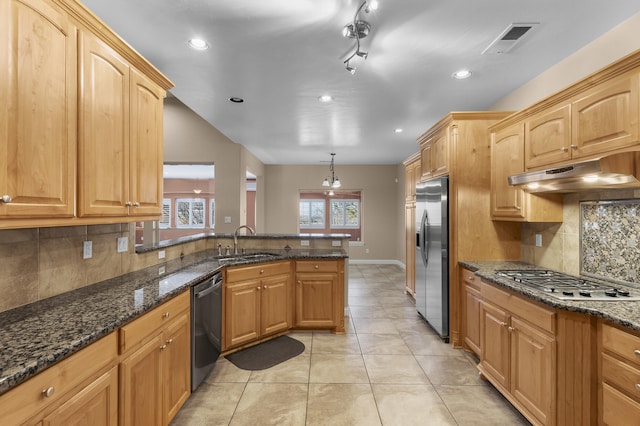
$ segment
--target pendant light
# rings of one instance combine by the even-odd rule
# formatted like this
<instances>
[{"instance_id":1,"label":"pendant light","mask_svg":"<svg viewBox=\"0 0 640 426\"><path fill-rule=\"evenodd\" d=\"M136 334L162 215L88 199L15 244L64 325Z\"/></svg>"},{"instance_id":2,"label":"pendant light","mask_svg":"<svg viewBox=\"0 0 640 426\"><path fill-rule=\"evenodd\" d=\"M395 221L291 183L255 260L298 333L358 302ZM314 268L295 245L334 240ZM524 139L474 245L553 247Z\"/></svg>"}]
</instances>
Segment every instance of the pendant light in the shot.
<instances>
[{"instance_id":1,"label":"pendant light","mask_svg":"<svg viewBox=\"0 0 640 426\"><path fill-rule=\"evenodd\" d=\"M334 159L335 153L331 153L330 170L330 176L325 177L324 181L322 182L322 186L325 187L329 187L333 189L339 188L341 187L341 183L339 178L335 176L334 167Z\"/></svg>"}]
</instances>

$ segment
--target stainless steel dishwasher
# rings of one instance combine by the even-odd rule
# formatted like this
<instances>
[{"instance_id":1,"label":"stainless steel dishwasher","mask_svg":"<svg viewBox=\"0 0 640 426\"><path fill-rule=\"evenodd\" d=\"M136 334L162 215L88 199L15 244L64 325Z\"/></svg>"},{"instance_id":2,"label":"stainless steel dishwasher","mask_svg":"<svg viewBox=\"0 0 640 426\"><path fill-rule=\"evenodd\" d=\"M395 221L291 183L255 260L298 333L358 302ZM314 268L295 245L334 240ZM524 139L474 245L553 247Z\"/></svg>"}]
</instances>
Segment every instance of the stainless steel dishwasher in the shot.
<instances>
[{"instance_id":1,"label":"stainless steel dishwasher","mask_svg":"<svg viewBox=\"0 0 640 426\"><path fill-rule=\"evenodd\" d=\"M217 273L212 277L191 287L191 356L191 388L194 392L205 377L209 374L220 354L221 350L222 304L222 273Z\"/></svg>"}]
</instances>

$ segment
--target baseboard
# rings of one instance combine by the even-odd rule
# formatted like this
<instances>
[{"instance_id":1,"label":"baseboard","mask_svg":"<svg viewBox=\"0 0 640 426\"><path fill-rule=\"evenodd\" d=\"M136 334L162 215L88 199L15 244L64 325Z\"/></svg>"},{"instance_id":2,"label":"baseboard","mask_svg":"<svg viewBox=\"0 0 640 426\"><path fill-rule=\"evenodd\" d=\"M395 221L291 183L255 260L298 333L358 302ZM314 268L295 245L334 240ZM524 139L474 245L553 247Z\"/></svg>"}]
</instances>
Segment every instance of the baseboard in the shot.
<instances>
[{"instance_id":1,"label":"baseboard","mask_svg":"<svg viewBox=\"0 0 640 426\"><path fill-rule=\"evenodd\" d=\"M349 264L391 264L396 265L402 268L402 269L406 269L406 265L398 260L382 259L357 259L349 258Z\"/></svg>"}]
</instances>

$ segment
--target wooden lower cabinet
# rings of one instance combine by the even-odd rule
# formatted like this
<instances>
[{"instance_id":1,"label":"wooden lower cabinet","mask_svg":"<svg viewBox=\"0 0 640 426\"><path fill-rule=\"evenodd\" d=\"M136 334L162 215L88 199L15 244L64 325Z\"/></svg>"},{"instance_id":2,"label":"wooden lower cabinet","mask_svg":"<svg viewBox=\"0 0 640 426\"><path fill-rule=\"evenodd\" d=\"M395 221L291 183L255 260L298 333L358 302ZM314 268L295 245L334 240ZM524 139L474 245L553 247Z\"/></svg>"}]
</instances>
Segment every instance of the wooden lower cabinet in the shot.
<instances>
[{"instance_id":1,"label":"wooden lower cabinet","mask_svg":"<svg viewBox=\"0 0 640 426\"><path fill-rule=\"evenodd\" d=\"M302 328L329 328L336 332L344 332L344 285L344 260L330 260L326 261L316 260L300 260L296 262L295 317L295 327Z\"/></svg>"},{"instance_id":2,"label":"wooden lower cabinet","mask_svg":"<svg viewBox=\"0 0 640 426\"><path fill-rule=\"evenodd\" d=\"M118 413L117 334L113 332L99 340L49 368L4 394L0 396L0 422L3 426L24 425L65 425L84 424L113 426L118 424L117 411Z\"/></svg>"},{"instance_id":3,"label":"wooden lower cabinet","mask_svg":"<svg viewBox=\"0 0 640 426\"><path fill-rule=\"evenodd\" d=\"M190 329L189 290L181 295L162 305L121 328L121 340L133 340L126 347L132 348L124 353L120 366L120 425L168 425L190 395ZM165 306L172 309L165 311Z\"/></svg>"},{"instance_id":4,"label":"wooden lower cabinet","mask_svg":"<svg viewBox=\"0 0 640 426\"><path fill-rule=\"evenodd\" d=\"M227 270L224 288L224 350L253 342L265 336L288 330L292 323L291 305L291 270L290 261L266 264L234 267Z\"/></svg>"},{"instance_id":5,"label":"wooden lower cabinet","mask_svg":"<svg viewBox=\"0 0 640 426\"><path fill-rule=\"evenodd\" d=\"M479 357L481 353L480 340L480 307L481 303L480 284L480 278L470 271L466 269L462 268L460 281L462 285L462 339L465 347L473 352Z\"/></svg>"},{"instance_id":6,"label":"wooden lower cabinet","mask_svg":"<svg viewBox=\"0 0 640 426\"><path fill-rule=\"evenodd\" d=\"M481 322L480 332L481 336L481 359L478 368L485 377L534 424L545 425L556 425L556 363L555 312L527 301L523 298L498 289L486 283L482 283Z\"/></svg>"},{"instance_id":7,"label":"wooden lower cabinet","mask_svg":"<svg viewBox=\"0 0 640 426\"><path fill-rule=\"evenodd\" d=\"M600 414L600 424L607 425L632 425L636 426L640 424L640 334L633 334L600 320L598 325L599 337L599 379L601 391L599 400Z\"/></svg>"}]
</instances>

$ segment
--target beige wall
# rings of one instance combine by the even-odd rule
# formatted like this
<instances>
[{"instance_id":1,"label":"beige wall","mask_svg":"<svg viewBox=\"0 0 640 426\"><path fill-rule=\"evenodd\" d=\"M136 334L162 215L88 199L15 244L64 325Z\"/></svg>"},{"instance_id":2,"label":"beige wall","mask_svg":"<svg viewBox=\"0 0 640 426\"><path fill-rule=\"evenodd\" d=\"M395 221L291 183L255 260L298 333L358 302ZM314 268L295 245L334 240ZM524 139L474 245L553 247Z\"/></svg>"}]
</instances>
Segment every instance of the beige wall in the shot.
<instances>
[{"instance_id":1,"label":"beige wall","mask_svg":"<svg viewBox=\"0 0 640 426\"><path fill-rule=\"evenodd\" d=\"M404 187L399 180L398 172L399 168L395 165L344 165L336 164L335 169L343 184L343 189L362 191L362 225L364 246L350 246L350 259L385 260L394 260L401 259L401 255L398 251L398 222L405 220L398 216L398 192L404 192ZM271 233L298 233L298 195L300 190L321 190L322 179L329 173L328 166L274 165L265 165L265 229Z\"/></svg>"}]
</instances>

